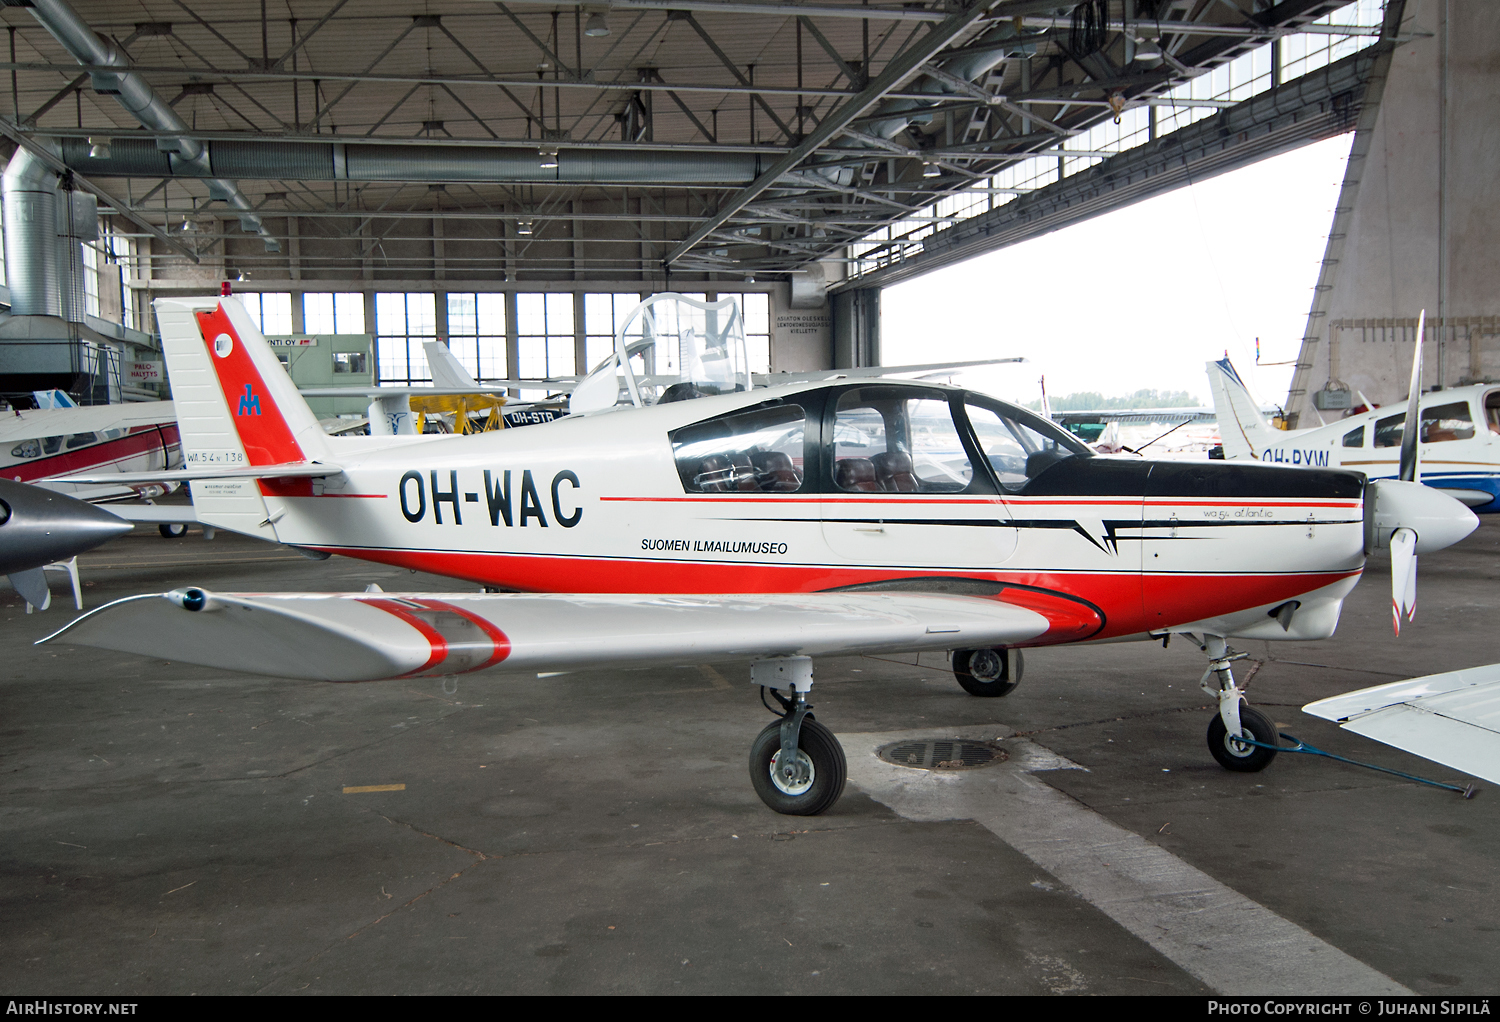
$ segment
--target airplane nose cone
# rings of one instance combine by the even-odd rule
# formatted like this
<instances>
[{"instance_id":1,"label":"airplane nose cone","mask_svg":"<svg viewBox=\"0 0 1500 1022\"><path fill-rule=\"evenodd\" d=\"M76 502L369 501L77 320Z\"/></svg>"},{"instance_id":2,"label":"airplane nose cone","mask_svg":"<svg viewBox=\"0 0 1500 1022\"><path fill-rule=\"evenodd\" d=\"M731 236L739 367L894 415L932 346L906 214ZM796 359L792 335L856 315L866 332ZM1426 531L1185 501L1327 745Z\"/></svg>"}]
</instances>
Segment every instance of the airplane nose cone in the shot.
<instances>
[{"instance_id":1,"label":"airplane nose cone","mask_svg":"<svg viewBox=\"0 0 1500 1022\"><path fill-rule=\"evenodd\" d=\"M1386 479L1371 482L1375 537L1375 547L1387 546L1392 533L1399 528L1409 528L1417 534L1416 553L1421 554L1444 549L1469 535L1480 524L1477 516L1461 502L1431 487L1419 483Z\"/></svg>"},{"instance_id":2,"label":"airplane nose cone","mask_svg":"<svg viewBox=\"0 0 1500 1022\"><path fill-rule=\"evenodd\" d=\"M62 494L30 485L0 479L0 574L22 571L71 557L130 531L134 526L112 513Z\"/></svg>"}]
</instances>

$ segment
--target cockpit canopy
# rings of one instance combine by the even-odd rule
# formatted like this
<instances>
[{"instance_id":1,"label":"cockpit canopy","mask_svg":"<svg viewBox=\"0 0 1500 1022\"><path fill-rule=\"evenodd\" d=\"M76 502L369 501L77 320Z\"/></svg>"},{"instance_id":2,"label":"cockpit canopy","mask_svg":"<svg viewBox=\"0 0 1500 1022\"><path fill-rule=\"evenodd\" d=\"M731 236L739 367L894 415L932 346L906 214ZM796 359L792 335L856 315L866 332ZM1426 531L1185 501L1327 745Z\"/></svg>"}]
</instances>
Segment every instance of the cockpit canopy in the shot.
<instances>
[{"instance_id":1,"label":"cockpit canopy","mask_svg":"<svg viewBox=\"0 0 1500 1022\"><path fill-rule=\"evenodd\" d=\"M1050 466L1070 457L1091 457L1089 449L1055 425L1023 409L972 392L882 381L813 389L728 412L672 431L670 436L677 468L686 493L927 493L942 494L1018 492Z\"/></svg>"},{"instance_id":2,"label":"cockpit canopy","mask_svg":"<svg viewBox=\"0 0 1500 1022\"><path fill-rule=\"evenodd\" d=\"M734 296L710 303L675 293L654 294L627 314L616 334L614 352L591 371L572 393L569 410L576 414L621 405L643 406L748 390L752 388L741 310Z\"/></svg>"}]
</instances>

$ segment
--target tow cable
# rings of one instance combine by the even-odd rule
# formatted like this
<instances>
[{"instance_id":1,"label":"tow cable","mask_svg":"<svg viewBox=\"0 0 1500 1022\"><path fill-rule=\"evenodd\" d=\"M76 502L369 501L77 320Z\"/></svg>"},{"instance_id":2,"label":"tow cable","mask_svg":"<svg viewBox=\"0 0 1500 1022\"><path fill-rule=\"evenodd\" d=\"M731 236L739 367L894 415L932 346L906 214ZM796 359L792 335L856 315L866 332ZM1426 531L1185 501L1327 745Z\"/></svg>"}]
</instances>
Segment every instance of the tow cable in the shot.
<instances>
[{"instance_id":1,"label":"tow cable","mask_svg":"<svg viewBox=\"0 0 1500 1022\"><path fill-rule=\"evenodd\" d=\"M1466 799L1471 799L1480 791L1473 782L1464 787L1424 778L1392 769L1351 759L1319 749L1300 740L1288 733L1278 732L1279 738L1294 743L1290 746L1275 745L1244 736L1242 731L1241 736L1232 740L1238 743L1289 753L1300 753L1321 756L1340 762L1389 774L1423 784L1456 792Z\"/></svg>"}]
</instances>

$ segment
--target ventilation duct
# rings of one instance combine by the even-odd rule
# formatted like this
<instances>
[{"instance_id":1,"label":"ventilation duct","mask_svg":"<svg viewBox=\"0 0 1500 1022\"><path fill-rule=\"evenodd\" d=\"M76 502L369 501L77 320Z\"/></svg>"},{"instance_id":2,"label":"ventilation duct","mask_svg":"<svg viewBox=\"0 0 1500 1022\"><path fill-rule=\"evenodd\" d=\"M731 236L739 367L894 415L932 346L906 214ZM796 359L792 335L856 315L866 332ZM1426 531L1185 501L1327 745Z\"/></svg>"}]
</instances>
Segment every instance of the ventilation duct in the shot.
<instances>
[{"instance_id":1,"label":"ventilation duct","mask_svg":"<svg viewBox=\"0 0 1500 1022\"><path fill-rule=\"evenodd\" d=\"M62 316L63 279L58 254L58 175L25 147L17 149L0 180L0 200L3 204L5 261L11 297L11 313L16 316Z\"/></svg>"},{"instance_id":2,"label":"ventilation duct","mask_svg":"<svg viewBox=\"0 0 1500 1022\"><path fill-rule=\"evenodd\" d=\"M92 157L86 139L65 139L62 146L63 163L80 173L105 177L224 176L255 180L463 182L525 182L736 185L751 182L765 169L766 158L756 154L731 153L713 154L560 147L555 168L543 169L539 152L533 149L453 146L218 141L202 144L200 161L188 164L162 152L149 140L114 138L107 158Z\"/></svg>"},{"instance_id":3,"label":"ventilation duct","mask_svg":"<svg viewBox=\"0 0 1500 1022\"><path fill-rule=\"evenodd\" d=\"M172 133L172 137L159 139L155 144L166 159L170 175L205 178L211 196L238 211L241 230L262 235L268 250L279 251L279 243L271 236L247 199L232 180L213 177L205 147L190 135L188 126L139 74L130 69L128 60L114 44L101 40L65 0L31 0L32 16L82 65L115 69L108 72L91 72L92 87L100 94L111 95L147 129Z\"/></svg>"}]
</instances>

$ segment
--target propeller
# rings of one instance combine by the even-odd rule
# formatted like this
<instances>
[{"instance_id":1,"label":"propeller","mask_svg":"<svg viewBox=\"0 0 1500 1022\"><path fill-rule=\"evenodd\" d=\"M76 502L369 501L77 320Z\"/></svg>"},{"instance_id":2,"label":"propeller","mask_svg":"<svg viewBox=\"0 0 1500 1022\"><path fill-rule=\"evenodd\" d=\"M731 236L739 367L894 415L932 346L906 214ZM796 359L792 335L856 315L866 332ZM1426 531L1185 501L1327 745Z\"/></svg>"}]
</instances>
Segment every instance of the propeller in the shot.
<instances>
[{"instance_id":1,"label":"propeller","mask_svg":"<svg viewBox=\"0 0 1500 1022\"><path fill-rule=\"evenodd\" d=\"M1463 503L1420 482L1419 452L1422 339L1425 322L1425 309L1420 316L1402 439L1398 478L1371 481L1372 499L1366 501L1367 526L1370 530L1370 548L1390 548L1393 627L1398 637L1403 620L1410 622L1414 616L1416 600L1417 555L1443 549L1464 538L1478 525L1478 519Z\"/></svg>"}]
</instances>

